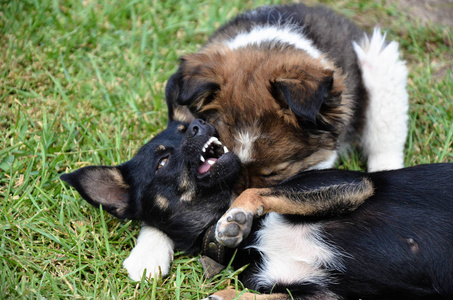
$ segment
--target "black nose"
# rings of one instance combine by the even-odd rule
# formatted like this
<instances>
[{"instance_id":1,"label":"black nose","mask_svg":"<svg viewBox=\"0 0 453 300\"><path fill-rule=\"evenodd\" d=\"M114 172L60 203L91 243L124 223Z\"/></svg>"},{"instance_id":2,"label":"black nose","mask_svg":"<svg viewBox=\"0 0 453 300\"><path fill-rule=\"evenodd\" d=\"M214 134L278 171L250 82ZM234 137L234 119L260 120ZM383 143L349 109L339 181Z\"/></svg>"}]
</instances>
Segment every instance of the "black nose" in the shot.
<instances>
[{"instance_id":1,"label":"black nose","mask_svg":"<svg viewBox=\"0 0 453 300\"><path fill-rule=\"evenodd\" d=\"M195 119L189 126L187 132L187 133L189 136L190 137L194 137L198 135L209 135L210 133L210 126L206 121L199 119Z\"/></svg>"}]
</instances>

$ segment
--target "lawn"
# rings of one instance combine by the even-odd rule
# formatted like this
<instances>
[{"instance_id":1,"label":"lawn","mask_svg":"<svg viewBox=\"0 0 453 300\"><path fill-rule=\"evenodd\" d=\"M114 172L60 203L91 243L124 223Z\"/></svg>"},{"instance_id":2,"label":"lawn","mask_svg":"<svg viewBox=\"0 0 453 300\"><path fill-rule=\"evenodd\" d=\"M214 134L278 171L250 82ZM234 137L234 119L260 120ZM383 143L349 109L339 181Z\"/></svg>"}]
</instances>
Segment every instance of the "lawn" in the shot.
<instances>
[{"instance_id":1,"label":"lawn","mask_svg":"<svg viewBox=\"0 0 453 300\"><path fill-rule=\"evenodd\" d=\"M56 299L60 298L131 299L198 299L227 286L242 287L234 270L227 270L211 280L204 279L198 259L178 252L169 277L152 281L132 282L121 265L134 245L140 225L131 221L119 221L85 202L74 190L64 185L59 179L60 174L91 164L115 165L132 157L139 147L165 127L167 113L164 98L165 81L176 69L178 56L197 49L218 26L241 11L272 2L267 0L200 1L89 0L79 1L39 0L0 1L0 210L0 299L13 298ZM423 24L414 16L399 9L393 1L331 1L320 1L346 15L368 31L377 23L388 32L388 36L398 41L410 70L409 90L411 107L410 131L406 149L406 165L453 161L453 34L450 28L431 23ZM342 168L360 169L364 166L359 153L354 152L339 163Z\"/></svg>"}]
</instances>

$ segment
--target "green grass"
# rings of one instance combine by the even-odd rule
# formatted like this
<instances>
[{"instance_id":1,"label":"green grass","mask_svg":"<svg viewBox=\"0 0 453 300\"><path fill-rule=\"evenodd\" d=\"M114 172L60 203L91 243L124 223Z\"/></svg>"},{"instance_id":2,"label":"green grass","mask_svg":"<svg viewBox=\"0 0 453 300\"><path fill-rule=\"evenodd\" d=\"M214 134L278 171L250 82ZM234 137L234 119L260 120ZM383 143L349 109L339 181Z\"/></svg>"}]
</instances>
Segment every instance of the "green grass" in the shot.
<instances>
[{"instance_id":1,"label":"green grass","mask_svg":"<svg viewBox=\"0 0 453 300\"><path fill-rule=\"evenodd\" d=\"M218 26L239 12L272 1L200 1L89 0L79 1L38 0L0 1L0 299L14 298L179 299L198 299L227 286L241 286L234 271L229 270L210 280L204 279L197 258L177 254L169 277L149 282L133 283L121 265L134 245L140 225L134 222L121 222L89 205L73 190L64 185L59 179L60 174L90 164L112 165L128 160L143 143L166 126L166 110L164 96L165 82L176 68L178 56L197 49ZM368 30L378 23L388 31L389 36L399 41L410 70L411 123L406 152L406 165L453 160L453 52L453 35L451 29L432 24L422 25L412 16L404 14L389 2L332 0L323 2L351 18ZM343 167L358 169L364 166L358 153L342 161Z\"/></svg>"}]
</instances>

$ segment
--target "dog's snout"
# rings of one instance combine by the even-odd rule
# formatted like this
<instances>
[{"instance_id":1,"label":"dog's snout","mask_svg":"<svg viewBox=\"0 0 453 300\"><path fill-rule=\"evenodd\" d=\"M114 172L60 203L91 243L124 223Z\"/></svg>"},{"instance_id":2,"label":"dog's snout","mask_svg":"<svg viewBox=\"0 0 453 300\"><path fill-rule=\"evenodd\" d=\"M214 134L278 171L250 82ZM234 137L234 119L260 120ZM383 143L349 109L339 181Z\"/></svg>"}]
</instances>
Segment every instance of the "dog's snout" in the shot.
<instances>
[{"instance_id":1,"label":"dog's snout","mask_svg":"<svg viewBox=\"0 0 453 300\"><path fill-rule=\"evenodd\" d=\"M189 126L188 131L187 131L190 136L190 137L194 137L198 135L204 135L208 134L209 126L209 125L206 121L199 119L197 119L193 121L192 122Z\"/></svg>"}]
</instances>

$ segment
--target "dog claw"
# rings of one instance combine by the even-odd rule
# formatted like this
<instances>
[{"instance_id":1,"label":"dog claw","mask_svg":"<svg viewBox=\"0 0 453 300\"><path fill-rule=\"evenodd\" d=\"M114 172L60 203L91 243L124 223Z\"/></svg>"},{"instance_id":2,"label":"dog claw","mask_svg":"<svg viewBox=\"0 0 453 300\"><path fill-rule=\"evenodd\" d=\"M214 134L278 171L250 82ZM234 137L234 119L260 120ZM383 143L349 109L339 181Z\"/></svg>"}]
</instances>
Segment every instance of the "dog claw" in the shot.
<instances>
[{"instance_id":1,"label":"dog claw","mask_svg":"<svg viewBox=\"0 0 453 300\"><path fill-rule=\"evenodd\" d=\"M232 208L226 212L224 216L218 221L216 228L216 239L222 244L227 247L234 248L238 246L250 233L253 221L253 214L244 210L240 208Z\"/></svg>"}]
</instances>

